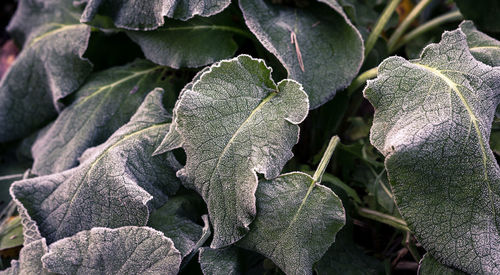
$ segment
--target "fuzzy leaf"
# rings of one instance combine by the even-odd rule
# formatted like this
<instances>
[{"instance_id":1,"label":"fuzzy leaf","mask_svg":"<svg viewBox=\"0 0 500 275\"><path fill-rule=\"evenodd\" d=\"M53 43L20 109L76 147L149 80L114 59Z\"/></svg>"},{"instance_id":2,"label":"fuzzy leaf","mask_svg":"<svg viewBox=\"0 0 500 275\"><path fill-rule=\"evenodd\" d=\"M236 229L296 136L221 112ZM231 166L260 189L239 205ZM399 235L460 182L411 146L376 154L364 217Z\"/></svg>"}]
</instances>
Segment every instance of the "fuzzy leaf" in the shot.
<instances>
[{"instance_id":1,"label":"fuzzy leaf","mask_svg":"<svg viewBox=\"0 0 500 275\"><path fill-rule=\"evenodd\" d=\"M54 0L45 1L39 0L22 0L13 20L9 26L11 33L25 44L22 51L3 78L0 84L0 135L0 142L10 141L27 135L43 125L56 116L57 112L63 105L57 101L74 91L80 86L91 71L92 67L90 62L82 56L86 50L90 33L90 27L81 24L73 18L70 9L72 1Z\"/></svg>"},{"instance_id":2,"label":"fuzzy leaf","mask_svg":"<svg viewBox=\"0 0 500 275\"><path fill-rule=\"evenodd\" d=\"M161 87L173 94L169 79L162 79L162 75L166 69L155 65L145 60L137 60L127 65L113 68L92 75L85 85L80 88L76 93L77 100L63 111L49 129L34 144L32 148L32 154L34 158L33 173L40 175L46 175L63 171L78 165L78 158L87 148L101 144L122 125L128 122L143 100L147 93L156 87Z\"/></svg>"},{"instance_id":3,"label":"fuzzy leaf","mask_svg":"<svg viewBox=\"0 0 500 275\"><path fill-rule=\"evenodd\" d=\"M350 22L343 12L341 7L334 1L324 1L327 5L319 3L311 3L310 7L298 9L281 5L275 5L263 0L240 0L239 2L247 25L260 41L266 49L276 56L287 70L289 77L301 83L309 97L311 109L318 107L333 98L337 90L345 88L356 75L360 68L363 58L364 50L362 38L357 30Z\"/></svg>"},{"instance_id":4,"label":"fuzzy leaf","mask_svg":"<svg viewBox=\"0 0 500 275\"><path fill-rule=\"evenodd\" d=\"M366 97L376 109L370 138L373 145L386 156L385 163L400 212L424 248L431 253L442 263L470 273L500 273L500 239L498 214L500 210L500 170L488 143L492 122L500 96L500 67L493 68L478 61L469 52L465 35L460 29L452 32L445 32L440 43L427 46L422 53L420 59L409 61L399 57L388 58L379 67L377 79L369 82L364 92Z\"/></svg>"},{"instance_id":5,"label":"fuzzy leaf","mask_svg":"<svg viewBox=\"0 0 500 275\"><path fill-rule=\"evenodd\" d=\"M135 42L139 45L147 58L155 63L175 68L188 67L192 68L207 65L219 60L233 56L238 46L232 38L234 34L246 34L246 32L237 27L232 21L230 16L226 13L209 18L201 18L197 17L185 22L171 19L167 19L164 26L154 31L147 32L133 31L126 31L127 35Z\"/></svg>"},{"instance_id":6,"label":"fuzzy leaf","mask_svg":"<svg viewBox=\"0 0 500 275\"><path fill-rule=\"evenodd\" d=\"M470 52L475 58L484 63L491 66L500 66L500 41L496 40L493 38L477 30L472 22L473 21L465 21L460 24L460 29L466 34Z\"/></svg>"},{"instance_id":7,"label":"fuzzy leaf","mask_svg":"<svg viewBox=\"0 0 500 275\"><path fill-rule=\"evenodd\" d=\"M419 264L418 274L421 275L433 275L437 274L442 275L465 275L465 273L456 270L441 264L437 261L428 253L427 252L421 260Z\"/></svg>"},{"instance_id":8,"label":"fuzzy leaf","mask_svg":"<svg viewBox=\"0 0 500 275\"><path fill-rule=\"evenodd\" d=\"M254 221L250 226L250 231L238 244L244 248L256 251L270 259L287 274L312 274L312 265L320 259L334 241L336 233L345 225L345 213L341 201L329 188L315 183L311 185L313 179L306 174L298 172L293 173L285 174L273 180L260 182L256 192L257 202L257 215Z\"/></svg>"},{"instance_id":9,"label":"fuzzy leaf","mask_svg":"<svg viewBox=\"0 0 500 275\"><path fill-rule=\"evenodd\" d=\"M257 185L257 172L262 173L267 178L273 178L277 176L286 162L292 157L291 148L298 142L299 123L303 121L308 111L308 98L299 84L292 80L284 80L277 84L271 79L271 69L266 66L262 60L254 59L245 54L233 59L222 61L214 65L196 81L191 89L185 91L176 108L176 116L177 130L182 137L183 147L187 156L186 166L176 174L184 180L184 184L200 193L207 204L209 214L214 230L214 236L211 248L218 248L232 244L243 237L255 215L255 192Z\"/></svg>"},{"instance_id":10,"label":"fuzzy leaf","mask_svg":"<svg viewBox=\"0 0 500 275\"><path fill-rule=\"evenodd\" d=\"M48 254L43 256L42 261L45 267L50 271L65 274L177 274L181 261L181 254L174 246L173 242L159 231L146 227L127 226L116 229L102 228L97 227L90 230L80 232L74 236L64 239L50 245Z\"/></svg>"},{"instance_id":11,"label":"fuzzy leaf","mask_svg":"<svg viewBox=\"0 0 500 275\"><path fill-rule=\"evenodd\" d=\"M217 249L213 249L208 247L204 247L200 249L199 257L199 261L203 275L231 274L232 275L239 274L243 274L238 258L239 250L237 247L232 246L225 248Z\"/></svg>"},{"instance_id":12,"label":"fuzzy leaf","mask_svg":"<svg viewBox=\"0 0 500 275\"><path fill-rule=\"evenodd\" d=\"M28 214L37 224L42 235L50 243L96 226L115 227L127 225L145 225L148 219L150 203L157 208L167 200L167 196L175 193L179 185L178 181L174 174L179 165L172 154L150 157L170 126L166 122L171 116L161 107L162 89L156 89L148 95L139 109L129 122L112 135L104 144L87 150L84 154L82 163L77 167L60 173L16 182L11 186L11 193L20 205L26 208Z\"/></svg>"},{"instance_id":13,"label":"fuzzy leaf","mask_svg":"<svg viewBox=\"0 0 500 275\"><path fill-rule=\"evenodd\" d=\"M109 28L114 27L131 30L153 30L165 24L164 16L166 17L183 20L188 20L196 15L208 17L218 13L225 9L231 2L230 0L205 0L201 1L197 0L153 0L149 1L135 0L124 1L114 0L88 0L85 9L81 18L81 22L97 26Z\"/></svg>"}]
</instances>

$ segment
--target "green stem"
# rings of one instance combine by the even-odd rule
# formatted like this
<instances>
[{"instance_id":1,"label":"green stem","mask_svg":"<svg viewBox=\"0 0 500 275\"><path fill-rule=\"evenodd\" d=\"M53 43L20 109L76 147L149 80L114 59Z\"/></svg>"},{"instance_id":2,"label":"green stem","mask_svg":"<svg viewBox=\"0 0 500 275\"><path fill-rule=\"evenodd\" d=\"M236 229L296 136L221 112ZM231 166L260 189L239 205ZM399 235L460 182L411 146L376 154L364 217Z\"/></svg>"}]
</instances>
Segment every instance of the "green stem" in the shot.
<instances>
[{"instance_id":1,"label":"green stem","mask_svg":"<svg viewBox=\"0 0 500 275\"><path fill-rule=\"evenodd\" d=\"M374 78L377 76L378 68L376 67L366 71L359 75L352 81L350 85L347 89L348 93L348 96L351 97L354 92L359 88L364 85L367 80L370 79Z\"/></svg>"},{"instance_id":2,"label":"green stem","mask_svg":"<svg viewBox=\"0 0 500 275\"><path fill-rule=\"evenodd\" d=\"M406 222L403 220L390 215L385 214L371 209L360 207L362 208L358 208L358 213L362 216L391 226L398 229L405 231L410 231L410 230L407 226Z\"/></svg>"},{"instance_id":3,"label":"green stem","mask_svg":"<svg viewBox=\"0 0 500 275\"><path fill-rule=\"evenodd\" d=\"M375 44L379 36L382 31L400 2L400 0L391 0L384 10L373 29L368 38L365 45L365 57L367 57L370 51L371 51Z\"/></svg>"},{"instance_id":4,"label":"green stem","mask_svg":"<svg viewBox=\"0 0 500 275\"><path fill-rule=\"evenodd\" d=\"M432 0L421 0L411 11L408 15L401 23L394 32L389 39L388 44L389 53L390 52L392 52L393 48L410 25L422 11Z\"/></svg>"},{"instance_id":5,"label":"green stem","mask_svg":"<svg viewBox=\"0 0 500 275\"><path fill-rule=\"evenodd\" d=\"M429 21L410 32L404 36L402 38L392 49L391 53L397 50L404 45L410 41L423 34L443 24L450 22L458 21L463 19L462 14L458 10L440 16L433 19Z\"/></svg>"},{"instance_id":6,"label":"green stem","mask_svg":"<svg viewBox=\"0 0 500 275\"><path fill-rule=\"evenodd\" d=\"M8 180L21 179L22 179L24 174L14 174L12 175L0 176L0 181Z\"/></svg>"},{"instance_id":7,"label":"green stem","mask_svg":"<svg viewBox=\"0 0 500 275\"><path fill-rule=\"evenodd\" d=\"M330 140L328 146L325 151L319 164L313 176L313 180L312 184L321 182L321 179L327 167L332 155L340 140L338 136L333 136Z\"/></svg>"}]
</instances>

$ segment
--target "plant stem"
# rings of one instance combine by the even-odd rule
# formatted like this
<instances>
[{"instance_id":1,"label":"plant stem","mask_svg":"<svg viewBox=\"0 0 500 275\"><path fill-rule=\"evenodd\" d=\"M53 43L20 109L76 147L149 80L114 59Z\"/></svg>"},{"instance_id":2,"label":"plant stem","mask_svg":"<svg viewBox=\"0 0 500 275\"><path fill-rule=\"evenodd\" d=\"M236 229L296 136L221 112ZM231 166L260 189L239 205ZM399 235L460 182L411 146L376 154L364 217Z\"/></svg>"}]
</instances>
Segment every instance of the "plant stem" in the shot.
<instances>
[{"instance_id":1,"label":"plant stem","mask_svg":"<svg viewBox=\"0 0 500 275\"><path fill-rule=\"evenodd\" d=\"M427 32L445 23L457 21L464 19L462 15L458 10L440 16L433 19L429 21L410 32L404 36L402 38L392 49L391 53L395 51L410 41L414 39L422 34Z\"/></svg>"},{"instance_id":2,"label":"plant stem","mask_svg":"<svg viewBox=\"0 0 500 275\"><path fill-rule=\"evenodd\" d=\"M374 46L379 36L382 31L400 2L400 0L391 0L382 13L373 29L368 38L365 45L365 59Z\"/></svg>"},{"instance_id":3,"label":"plant stem","mask_svg":"<svg viewBox=\"0 0 500 275\"><path fill-rule=\"evenodd\" d=\"M398 229L405 231L410 231L410 230L407 226L406 222L403 220L390 215L386 214L370 209L361 207L362 208L358 208L358 213L362 216L391 226Z\"/></svg>"},{"instance_id":4,"label":"plant stem","mask_svg":"<svg viewBox=\"0 0 500 275\"><path fill-rule=\"evenodd\" d=\"M421 258L421 256L420 254L411 240L411 233L408 231L407 230L405 237L405 244L408 250L414 259L417 263L420 262Z\"/></svg>"},{"instance_id":5,"label":"plant stem","mask_svg":"<svg viewBox=\"0 0 500 275\"><path fill-rule=\"evenodd\" d=\"M392 52L393 48L410 25L422 11L432 0L421 0L411 11L408 15L401 23L394 32L389 39L388 44L389 53L390 52Z\"/></svg>"},{"instance_id":6,"label":"plant stem","mask_svg":"<svg viewBox=\"0 0 500 275\"><path fill-rule=\"evenodd\" d=\"M319 164L313 176L313 184L321 182L321 179L327 167L332 155L340 140L338 136L333 136L330 140L328 146L325 151Z\"/></svg>"},{"instance_id":7,"label":"plant stem","mask_svg":"<svg viewBox=\"0 0 500 275\"><path fill-rule=\"evenodd\" d=\"M359 88L364 85L365 82L369 79L375 78L377 76L378 68L376 67L366 71L359 75L352 81L350 85L347 89L348 93L348 96L351 97L354 92Z\"/></svg>"},{"instance_id":8,"label":"plant stem","mask_svg":"<svg viewBox=\"0 0 500 275\"><path fill-rule=\"evenodd\" d=\"M22 179L24 174L14 174L12 175L0 176L0 181L8 180L21 179Z\"/></svg>"}]
</instances>

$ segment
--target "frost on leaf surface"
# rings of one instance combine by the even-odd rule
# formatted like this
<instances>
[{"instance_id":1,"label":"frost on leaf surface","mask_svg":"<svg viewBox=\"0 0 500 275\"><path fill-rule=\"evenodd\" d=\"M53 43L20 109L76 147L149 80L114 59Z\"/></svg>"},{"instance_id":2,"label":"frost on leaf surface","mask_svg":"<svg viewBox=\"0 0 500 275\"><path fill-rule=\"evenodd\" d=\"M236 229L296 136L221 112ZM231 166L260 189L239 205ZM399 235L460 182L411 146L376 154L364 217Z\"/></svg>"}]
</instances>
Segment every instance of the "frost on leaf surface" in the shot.
<instances>
[{"instance_id":1,"label":"frost on leaf surface","mask_svg":"<svg viewBox=\"0 0 500 275\"><path fill-rule=\"evenodd\" d=\"M421 275L433 275L437 274L442 275L464 275L466 274L462 272L443 265L437 261L428 253L426 253L419 263L418 274Z\"/></svg>"},{"instance_id":2,"label":"frost on leaf surface","mask_svg":"<svg viewBox=\"0 0 500 275\"><path fill-rule=\"evenodd\" d=\"M274 54L288 71L288 77L301 83L309 97L311 108L316 108L333 98L337 90L345 88L356 75L361 66L364 52L363 42L360 34L352 24L335 1L324 1L329 5L311 2L310 7L298 9L282 5L275 5L263 0L240 0L239 4L244 16L246 24L267 50Z\"/></svg>"},{"instance_id":3,"label":"frost on leaf surface","mask_svg":"<svg viewBox=\"0 0 500 275\"><path fill-rule=\"evenodd\" d=\"M42 261L45 267L52 272L63 274L170 274L177 274L181 261L181 254L174 246L172 240L166 237L160 232L148 227L127 226L114 229L96 227L88 231L82 231L71 237L60 240L50 245L48 254L43 256Z\"/></svg>"},{"instance_id":4,"label":"frost on leaf surface","mask_svg":"<svg viewBox=\"0 0 500 275\"><path fill-rule=\"evenodd\" d=\"M377 79L369 82L364 92L365 96L376 109L370 138L373 145L386 156L385 163L401 214L425 249L442 263L469 273L500 273L500 221L498 215L500 211L500 170L488 143L492 122L500 96L500 68L491 67L474 59L468 48L465 34L460 29L452 32L445 32L440 43L427 46L422 53L420 59L409 61L399 57L388 58L379 67Z\"/></svg>"},{"instance_id":5,"label":"frost on leaf surface","mask_svg":"<svg viewBox=\"0 0 500 275\"><path fill-rule=\"evenodd\" d=\"M22 0L9 26L8 30L19 43L24 43L22 51L0 82L0 137L0 143L20 138L39 128L55 117L62 106L58 101L74 91L80 86L91 71L92 66L88 60L82 57L87 47L90 34L90 27L81 24L74 18L75 14L72 7L71 1L59 0Z\"/></svg>"},{"instance_id":6,"label":"frost on leaf surface","mask_svg":"<svg viewBox=\"0 0 500 275\"><path fill-rule=\"evenodd\" d=\"M86 83L75 93L77 100L61 112L55 121L41 137L37 139L32 148L32 153L34 160L33 173L39 175L46 175L63 171L78 165L78 158L87 148L101 144L120 127L129 121L147 94L156 87L160 87L173 94L172 87L168 79L162 80L162 75L167 69L163 68L145 60L137 60L132 63L93 74Z\"/></svg>"},{"instance_id":7,"label":"frost on leaf surface","mask_svg":"<svg viewBox=\"0 0 500 275\"><path fill-rule=\"evenodd\" d=\"M500 41L497 40L477 30L472 21L465 21L460 24L460 29L466 34L470 52L476 59L488 65L493 66L500 66Z\"/></svg>"},{"instance_id":8,"label":"frost on leaf surface","mask_svg":"<svg viewBox=\"0 0 500 275\"><path fill-rule=\"evenodd\" d=\"M240 249L236 247L232 246L227 248L214 249L207 247L200 248L199 257L199 261L201 269L203 273L208 275L217 274L243 274L242 267L238 258Z\"/></svg>"},{"instance_id":9,"label":"frost on leaf surface","mask_svg":"<svg viewBox=\"0 0 500 275\"><path fill-rule=\"evenodd\" d=\"M150 207L159 207L167 200L168 196L174 194L180 185L174 174L179 165L171 153L152 157L152 153L168 130L170 115L161 106L162 90L158 88L149 94L129 123L120 128L104 144L87 150L82 157L82 162L78 167L56 174L15 182L11 188L11 193L18 203L27 210L27 214L36 222L43 237L47 238L48 243L97 226L109 227L113 228L126 225L145 225L148 219Z\"/></svg>"},{"instance_id":10,"label":"frost on leaf surface","mask_svg":"<svg viewBox=\"0 0 500 275\"><path fill-rule=\"evenodd\" d=\"M230 245L243 237L255 215L255 191L257 187L257 172L263 174L267 179L278 176L283 166L292 156L291 148L298 142L299 123L303 121L308 112L308 99L300 84L292 80L284 80L277 84L271 79L271 70L262 60L254 59L246 55L242 55L236 58L219 62L202 74L190 90L185 90L175 110L177 130L181 137L183 146L187 156L186 166L176 174L184 179L183 183L201 194L207 204L209 214L214 231L214 237L211 246L215 248Z\"/></svg>"},{"instance_id":11,"label":"frost on leaf surface","mask_svg":"<svg viewBox=\"0 0 500 275\"><path fill-rule=\"evenodd\" d=\"M244 248L256 251L270 259L287 274L312 274L313 264L321 259L335 239L336 233L345 225L345 215L341 200L328 188L316 183L312 184L313 179L306 174L296 172L282 175L275 179L260 182L256 192L257 202L257 215L250 227L250 232L237 244Z\"/></svg>"}]
</instances>

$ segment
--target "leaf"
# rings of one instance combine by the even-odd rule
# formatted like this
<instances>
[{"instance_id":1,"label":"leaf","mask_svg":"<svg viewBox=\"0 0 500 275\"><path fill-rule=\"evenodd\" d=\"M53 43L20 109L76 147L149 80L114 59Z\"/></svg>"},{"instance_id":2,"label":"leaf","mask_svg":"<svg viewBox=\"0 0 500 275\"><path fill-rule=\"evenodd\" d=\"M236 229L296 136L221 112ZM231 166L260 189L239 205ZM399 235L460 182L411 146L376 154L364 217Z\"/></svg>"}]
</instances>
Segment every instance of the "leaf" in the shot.
<instances>
[{"instance_id":1,"label":"leaf","mask_svg":"<svg viewBox=\"0 0 500 275\"><path fill-rule=\"evenodd\" d=\"M164 76L166 69L144 60L137 60L132 63L122 66L109 69L92 75L85 85L80 88L75 94L78 99L72 104L61 112L56 120L44 135L36 141L32 148L32 153L34 158L33 173L40 175L46 175L63 171L76 166L78 158L87 148L101 144L122 125L128 122L143 100L147 93L156 87L161 87L173 94L172 86Z\"/></svg>"},{"instance_id":2,"label":"leaf","mask_svg":"<svg viewBox=\"0 0 500 275\"><path fill-rule=\"evenodd\" d=\"M480 1L466 0L454 0L457 6L466 19L472 20L479 28L486 31L495 32L500 32L500 19L498 16L498 12L500 9L500 3L496 0L484 0Z\"/></svg>"},{"instance_id":3,"label":"leaf","mask_svg":"<svg viewBox=\"0 0 500 275\"><path fill-rule=\"evenodd\" d=\"M231 246L230 247L218 249L213 249L208 247L204 247L200 249L199 258L201 269L204 275L229 274L233 275L236 274L243 274L242 269L240 265L238 256L239 252L239 248Z\"/></svg>"},{"instance_id":4,"label":"leaf","mask_svg":"<svg viewBox=\"0 0 500 275\"><path fill-rule=\"evenodd\" d=\"M71 93L79 87L91 71L92 65L88 60L82 57L87 47L90 34L90 27L80 24L73 16L70 1L56 0L43 1L39 0L30 1L22 0L13 20L9 26L9 30L17 40L26 41L23 49L0 83L0 138L0 143L20 138L27 135L43 125L56 116L57 112L62 108L62 104L58 101Z\"/></svg>"},{"instance_id":5,"label":"leaf","mask_svg":"<svg viewBox=\"0 0 500 275\"><path fill-rule=\"evenodd\" d=\"M327 187L314 183L312 178L306 174L297 172L282 175L275 179L260 182L256 192L257 202L257 215L254 221L250 226L250 231L238 244L244 248L255 251L269 258L287 274L312 274L312 268L314 263L320 260L323 255L334 241L336 233L345 225L345 212L340 199Z\"/></svg>"},{"instance_id":6,"label":"leaf","mask_svg":"<svg viewBox=\"0 0 500 275\"><path fill-rule=\"evenodd\" d=\"M237 45L233 39L233 34L247 35L251 35L233 23L230 14L225 13L209 18L201 18L197 17L185 22L176 20L167 19L164 26L154 31L147 32L131 31L126 32L129 37L139 45L147 58L155 63L175 68L187 67L192 68L198 67L213 63L219 60L232 57L236 51Z\"/></svg>"},{"instance_id":7,"label":"leaf","mask_svg":"<svg viewBox=\"0 0 500 275\"><path fill-rule=\"evenodd\" d=\"M130 122L122 127L100 146L89 149L84 153L81 163L78 167L56 174L15 182L11 188L11 193L18 205L26 208L28 214L37 224L43 237L47 238L48 243L73 235L80 231L99 226L115 228L126 225L145 225L149 215L149 208L161 206L179 187L179 183L174 174L179 165L172 154L150 157L170 126L166 122L171 116L161 107L162 89L156 89L148 95Z\"/></svg>"},{"instance_id":8,"label":"leaf","mask_svg":"<svg viewBox=\"0 0 500 275\"><path fill-rule=\"evenodd\" d=\"M13 217L6 221L4 228L1 228L0 237L0 250L7 249L23 245L23 230L21 222L21 219L18 215L17 217Z\"/></svg>"},{"instance_id":9,"label":"leaf","mask_svg":"<svg viewBox=\"0 0 500 275\"><path fill-rule=\"evenodd\" d=\"M387 58L379 67L377 80L369 81L364 94L376 109L370 138L373 145L386 156L385 163L399 210L420 243L442 263L470 273L500 273L500 241L498 217L500 170L488 144L492 121L500 98L500 69L491 67L476 60L469 52L465 35L460 29L452 32L445 32L440 43L427 46L419 58L410 62L398 57Z\"/></svg>"},{"instance_id":10,"label":"leaf","mask_svg":"<svg viewBox=\"0 0 500 275\"><path fill-rule=\"evenodd\" d=\"M67 274L178 274L181 256L178 250L174 247L173 242L159 231L146 227L127 226L116 229L102 228L98 227L87 231L83 231L71 237L63 239L50 245L48 254L43 255L42 261L45 267L53 272Z\"/></svg>"},{"instance_id":11,"label":"leaf","mask_svg":"<svg viewBox=\"0 0 500 275\"><path fill-rule=\"evenodd\" d=\"M474 25L471 21L464 21L459 26L462 31L466 34L470 52L475 58L484 63L491 66L500 66L500 41L496 40L493 38L477 30Z\"/></svg>"},{"instance_id":12,"label":"leaf","mask_svg":"<svg viewBox=\"0 0 500 275\"><path fill-rule=\"evenodd\" d=\"M334 1L324 1L328 6L318 3L311 3L310 7L298 9L279 5L274 5L262 0L240 0L239 3L247 25L265 47L279 59L288 72L289 77L301 83L309 97L311 110L316 108L333 98L337 90L345 88L356 75L360 68L363 58L364 47L360 34L347 18L338 4Z\"/></svg>"},{"instance_id":13,"label":"leaf","mask_svg":"<svg viewBox=\"0 0 500 275\"><path fill-rule=\"evenodd\" d=\"M418 272L419 275L432 275L436 274L445 275L465 275L465 273L456 270L441 264L437 261L428 253L426 253L420 262Z\"/></svg>"},{"instance_id":14,"label":"leaf","mask_svg":"<svg viewBox=\"0 0 500 275\"><path fill-rule=\"evenodd\" d=\"M4 275L31 274L47 275L54 274L47 271L42 265L41 258L44 254L48 252L48 249L44 239L40 239L24 246L20 251L19 260L12 260L10 268L2 271L0 271L0 274Z\"/></svg>"},{"instance_id":15,"label":"leaf","mask_svg":"<svg viewBox=\"0 0 500 275\"><path fill-rule=\"evenodd\" d=\"M176 108L176 115L177 130L182 138L183 147L187 156L186 166L176 174L184 180L183 184L201 194L207 204L209 214L214 231L212 248L218 248L232 244L244 236L255 215L255 198L254 193L257 187L257 171L269 179L277 176L286 162L292 157L291 148L298 142L299 123L303 121L308 111L308 98L299 84L292 80L284 80L277 84L271 79L271 71L262 60L254 59L246 55L241 55L233 59L221 61L200 76L200 80L194 83L192 89L185 91Z\"/></svg>"},{"instance_id":16,"label":"leaf","mask_svg":"<svg viewBox=\"0 0 500 275\"><path fill-rule=\"evenodd\" d=\"M141 0L122 1L112 0L89 0L81 17L81 22L93 25L108 27L113 26L124 29L133 30L153 30L165 24L164 16L166 17L183 20L187 20L197 15L207 17L214 15L222 11L230 4L231 0L220 0L216 1L210 0L197 1L193 0L157 0L145 2Z\"/></svg>"}]
</instances>

